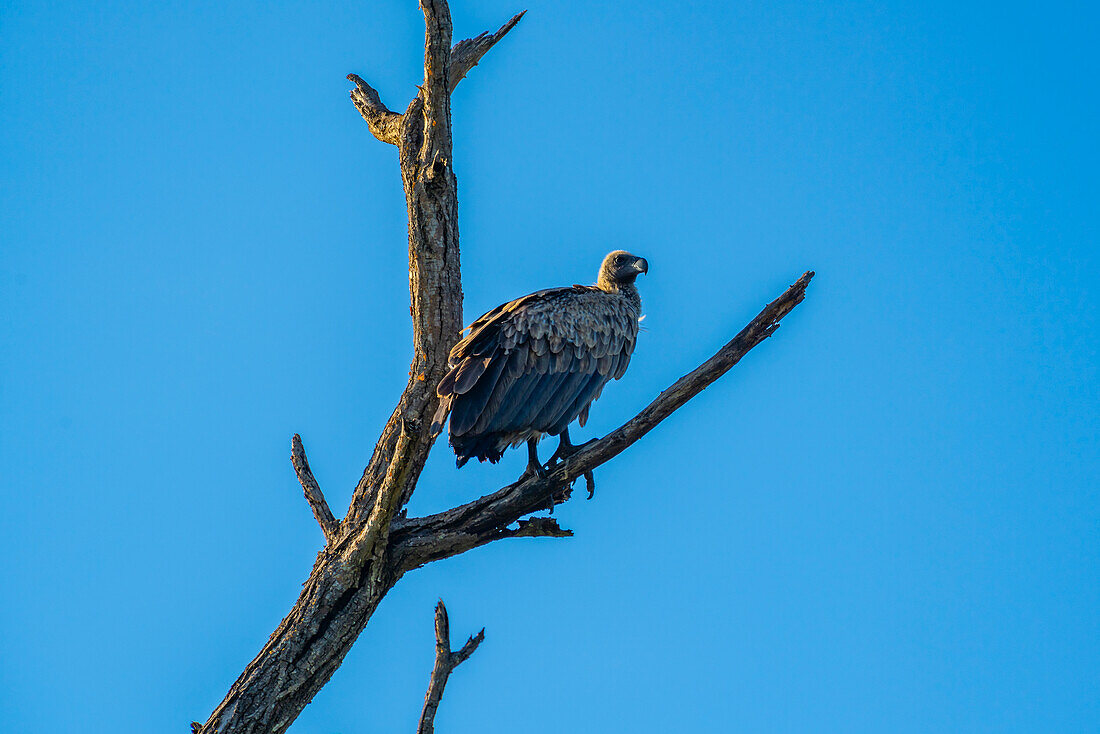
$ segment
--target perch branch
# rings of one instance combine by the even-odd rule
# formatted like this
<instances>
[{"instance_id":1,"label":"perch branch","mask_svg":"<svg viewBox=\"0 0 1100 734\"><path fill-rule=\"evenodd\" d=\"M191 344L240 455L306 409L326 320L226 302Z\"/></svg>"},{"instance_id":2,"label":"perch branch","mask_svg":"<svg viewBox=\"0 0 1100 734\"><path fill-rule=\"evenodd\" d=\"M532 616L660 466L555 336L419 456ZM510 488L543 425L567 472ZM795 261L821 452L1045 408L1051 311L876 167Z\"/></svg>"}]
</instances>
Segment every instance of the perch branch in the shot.
<instances>
[{"instance_id":1,"label":"perch branch","mask_svg":"<svg viewBox=\"0 0 1100 734\"><path fill-rule=\"evenodd\" d=\"M434 734L434 719L448 679L453 669L470 657L484 639L484 628L475 636L470 637L463 647L457 651L451 651L450 644L448 615L444 603L440 599L435 610L435 625L436 653L435 662L418 727L418 734Z\"/></svg>"},{"instance_id":2,"label":"perch branch","mask_svg":"<svg viewBox=\"0 0 1100 734\"><path fill-rule=\"evenodd\" d=\"M450 557L501 538L516 537L506 528L521 517L546 507L550 497L555 505L568 499L570 486L575 480L619 454L730 369L746 354L777 330L782 318L803 300L807 286L814 275L812 271L806 273L781 296L769 304L735 337L702 365L676 382L627 423L557 465L543 478L532 477L510 485L470 503L435 515L401 520L392 527L392 550L401 573L432 561Z\"/></svg>"},{"instance_id":3,"label":"perch branch","mask_svg":"<svg viewBox=\"0 0 1100 734\"><path fill-rule=\"evenodd\" d=\"M330 509L318 483L311 471L299 433L293 435L292 442L292 452L291 459L299 481L303 489L305 497L308 502L328 544L332 543L338 531L339 524Z\"/></svg>"}]
</instances>

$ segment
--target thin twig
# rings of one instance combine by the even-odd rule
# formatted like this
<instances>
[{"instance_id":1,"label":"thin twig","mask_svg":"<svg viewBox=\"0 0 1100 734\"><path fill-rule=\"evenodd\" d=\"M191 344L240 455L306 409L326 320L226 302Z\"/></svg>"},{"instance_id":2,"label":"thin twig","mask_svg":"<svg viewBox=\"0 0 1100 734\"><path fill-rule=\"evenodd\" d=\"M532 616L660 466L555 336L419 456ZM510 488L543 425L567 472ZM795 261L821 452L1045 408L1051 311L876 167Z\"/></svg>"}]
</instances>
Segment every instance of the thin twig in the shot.
<instances>
[{"instance_id":1,"label":"thin twig","mask_svg":"<svg viewBox=\"0 0 1100 734\"><path fill-rule=\"evenodd\" d=\"M305 497L308 502L328 544L332 543L338 532L339 524L329 507L320 487L310 468L299 433L293 435L292 442L292 452L291 459L299 481L303 489Z\"/></svg>"},{"instance_id":2,"label":"thin twig","mask_svg":"<svg viewBox=\"0 0 1100 734\"><path fill-rule=\"evenodd\" d=\"M470 637L459 651L450 651L449 622L445 604L440 599L435 610L435 625L436 651L435 662L418 727L418 734L432 734L434 730L434 719L448 679L453 669L470 657L484 639L484 628L475 636Z\"/></svg>"},{"instance_id":3,"label":"thin twig","mask_svg":"<svg viewBox=\"0 0 1100 734\"><path fill-rule=\"evenodd\" d=\"M452 91L471 69L476 66L482 57L517 24L527 11L524 10L514 16L494 33L485 32L473 38L460 41L451 50L451 63L449 73L450 87Z\"/></svg>"}]
</instances>

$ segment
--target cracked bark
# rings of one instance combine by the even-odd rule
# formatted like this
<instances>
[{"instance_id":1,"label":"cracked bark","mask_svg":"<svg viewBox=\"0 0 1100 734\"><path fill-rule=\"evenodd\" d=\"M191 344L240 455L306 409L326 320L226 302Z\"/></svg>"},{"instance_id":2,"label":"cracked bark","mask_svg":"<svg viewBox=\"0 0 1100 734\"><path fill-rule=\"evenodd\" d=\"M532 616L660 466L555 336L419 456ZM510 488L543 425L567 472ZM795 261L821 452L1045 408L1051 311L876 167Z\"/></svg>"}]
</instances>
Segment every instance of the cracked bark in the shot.
<instances>
[{"instance_id":1,"label":"cracked bark","mask_svg":"<svg viewBox=\"0 0 1100 734\"><path fill-rule=\"evenodd\" d=\"M570 496L572 482L623 451L731 367L777 328L780 320L801 301L812 274L808 272L712 358L669 388L634 418L557 466L544 478L515 483L458 508L424 518L405 518L402 511L416 486L433 443L428 426L438 403L434 388L447 369L447 355L462 329L462 301L457 212L457 186L452 161L450 95L454 87L523 16L520 12L497 30L452 45L451 19L446 0L420 0L425 22L424 82L402 114L387 109L374 89L354 74L352 100L376 139L396 146L407 206L410 289L414 353L408 381L376 444L343 520L335 520L312 473L298 436L292 443L293 466L326 540L293 607L204 723L194 722L192 730L203 733L282 734L332 676L386 594L407 571L502 538L570 536L551 517L522 518Z\"/></svg>"}]
</instances>

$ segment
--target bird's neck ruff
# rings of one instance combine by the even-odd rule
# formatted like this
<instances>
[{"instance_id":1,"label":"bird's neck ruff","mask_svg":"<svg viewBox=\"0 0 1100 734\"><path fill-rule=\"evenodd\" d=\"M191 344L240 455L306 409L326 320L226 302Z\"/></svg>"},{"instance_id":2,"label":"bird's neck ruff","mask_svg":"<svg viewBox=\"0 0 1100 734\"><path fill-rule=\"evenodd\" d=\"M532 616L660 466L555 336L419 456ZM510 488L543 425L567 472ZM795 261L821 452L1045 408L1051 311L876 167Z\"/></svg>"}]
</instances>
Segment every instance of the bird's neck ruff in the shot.
<instances>
[{"instance_id":1,"label":"bird's neck ruff","mask_svg":"<svg viewBox=\"0 0 1100 734\"><path fill-rule=\"evenodd\" d=\"M618 295L625 297L632 306L638 315L642 314L640 294L634 282L625 282L613 280L606 278L601 275L600 279L596 282L596 287L605 292Z\"/></svg>"}]
</instances>

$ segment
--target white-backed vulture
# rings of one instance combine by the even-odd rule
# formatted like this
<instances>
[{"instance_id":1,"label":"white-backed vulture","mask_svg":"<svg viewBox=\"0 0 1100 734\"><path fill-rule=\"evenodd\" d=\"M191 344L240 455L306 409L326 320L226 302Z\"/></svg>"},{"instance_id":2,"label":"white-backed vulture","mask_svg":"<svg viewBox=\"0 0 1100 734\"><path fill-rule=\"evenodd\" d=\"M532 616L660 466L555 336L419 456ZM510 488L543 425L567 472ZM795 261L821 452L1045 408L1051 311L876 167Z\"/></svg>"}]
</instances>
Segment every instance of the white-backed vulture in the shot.
<instances>
[{"instance_id":1,"label":"white-backed vulture","mask_svg":"<svg viewBox=\"0 0 1100 734\"><path fill-rule=\"evenodd\" d=\"M641 302L635 283L637 275L648 272L648 261L624 251L613 251L603 259L596 285L545 289L498 306L473 322L467 335L449 353L450 370L436 388L441 401L431 430L437 435L450 410L450 441L460 467L472 458L497 462L507 448L527 441L530 455L526 473L543 474L535 444L545 434L560 436L559 446L550 460L564 459L577 449L569 442L568 425L577 419L584 427L591 403L597 399L608 381L622 377L629 363L638 333Z\"/></svg>"}]
</instances>

